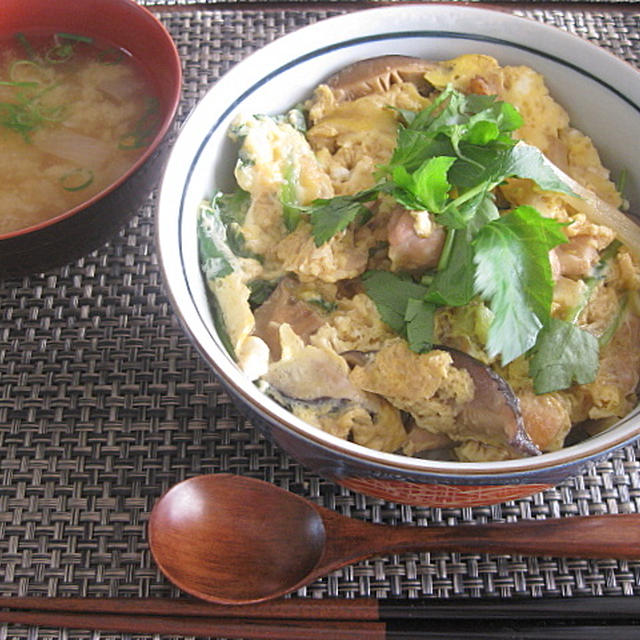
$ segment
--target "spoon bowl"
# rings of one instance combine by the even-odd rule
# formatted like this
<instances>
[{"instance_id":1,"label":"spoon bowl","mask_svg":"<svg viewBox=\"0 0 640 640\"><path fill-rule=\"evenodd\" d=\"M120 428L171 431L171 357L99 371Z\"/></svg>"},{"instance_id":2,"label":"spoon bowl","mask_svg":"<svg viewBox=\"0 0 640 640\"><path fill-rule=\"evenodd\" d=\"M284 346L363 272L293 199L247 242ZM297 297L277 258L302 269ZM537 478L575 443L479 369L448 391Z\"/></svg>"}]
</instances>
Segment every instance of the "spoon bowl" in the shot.
<instances>
[{"instance_id":1,"label":"spoon bowl","mask_svg":"<svg viewBox=\"0 0 640 640\"><path fill-rule=\"evenodd\" d=\"M165 494L153 510L149 526L150 543L156 561L165 574L184 591L218 602L255 601L290 590L305 579L317 564L325 545L325 530L321 516L308 501L272 485L267 485L269 499L265 501L264 483L247 478L221 474L214 476L199 476L178 484ZM289 551L282 553L283 543Z\"/></svg>"},{"instance_id":2,"label":"spoon bowl","mask_svg":"<svg viewBox=\"0 0 640 640\"><path fill-rule=\"evenodd\" d=\"M341 567L374 555L406 551L441 551L566 556L596 558L640 558L640 515L635 514L569 517L540 520L526 520L508 524L494 523L448 527L388 526L352 519L263 481L229 474L211 474L188 479L171 488L154 506L149 520L149 542L154 559L167 578L184 591L204 600L225 604L245 604L265 601L291 592Z\"/></svg>"}]
</instances>

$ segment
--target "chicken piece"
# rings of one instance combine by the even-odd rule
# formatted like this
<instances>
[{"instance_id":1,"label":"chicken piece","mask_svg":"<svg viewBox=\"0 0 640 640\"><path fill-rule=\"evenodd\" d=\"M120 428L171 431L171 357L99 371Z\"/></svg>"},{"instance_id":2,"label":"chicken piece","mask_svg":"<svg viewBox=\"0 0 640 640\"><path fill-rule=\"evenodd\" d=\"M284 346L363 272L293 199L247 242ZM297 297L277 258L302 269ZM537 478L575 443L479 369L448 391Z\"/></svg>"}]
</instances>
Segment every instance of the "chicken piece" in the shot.
<instances>
[{"instance_id":1,"label":"chicken piece","mask_svg":"<svg viewBox=\"0 0 640 640\"><path fill-rule=\"evenodd\" d=\"M550 252L553 276L583 277L589 275L592 269L599 260L599 252L608 246L615 238L615 233L608 227L590 222L584 214L577 214L572 220L570 225L564 229L569 241L557 246Z\"/></svg>"},{"instance_id":2,"label":"chicken piece","mask_svg":"<svg viewBox=\"0 0 640 640\"><path fill-rule=\"evenodd\" d=\"M318 309L299 298L296 294L297 283L291 278L284 277L266 301L254 311L255 323L254 334L260 337L268 345L272 360L280 360L281 354L279 329L282 324L287 323L296 334L302 338L305 343L309 343L309 336L323 325L324 319Z\"/></svg>"},{"instance_id":3,"label":"chicken piece","mask_svg":"<svg viewBox=\"0 0 640 640\"><path fill-rule=\"evenodd\" d=\"M585 386L585 390L590 394L592 407L589 411L589 419L598 419L613 416L622 417L630 411L637 402L636 390L640 381L640 351L637 346L640 342L640 317L632 313L627 312L610 342L601 350L600 359L600 366L595 382Z\"/></svg>"},{"instance_id":4,"label":"chicken piece","mask_svg":"<svg viewBox=\"0 0 640 640\"><path fill-rule=\"evenodd\" d=\"M409 432L403 447L403 451L404 455L412 456L441 449L451 449L455 443L445 434L432 432L422 428L415 426Z\"/></svg>"},{"instance_id":5,"label":"chicken piece","mask_svg":"<svg viewBox=\"0 0 640 640\"><path fill-rule=\"evenodd\" d=\"M558 394L535 395L532 391L525 390L518 394L523 420L528 434L541 451L552 451L562 448L565 438L571 427L571 418L567 404Z\"/></svg>"},{"instance_id":6,"label":"chicken piece","mask_svg":"<svg viewBox=\"0 0 640 640\"><path fill-rule=\"evenodd\" d=\"M423 227L428 226L429 228L423 228L420 235L416 229L416 217L411 212L398 208L392 214L388 223L388 236L389 248L388 253L392 264L391 271L408 271L431 268L436 266L439 260L445 240L445 233L443 227L434 223L426 226L423 222Z\"/></svg>"},{"instance_id":7,"label":"chicken piece","mask_svg":"<svg viewBox=\"0 0 640 640\"><path fill-rule=\"evenodd\" d=\"M552 262L557 263L557 272L559 275L572 277L582 277L587 276L600 257L594 241L590 236L576 236L568 242L557 246L550 252L554 254Z\"/></svg>"}]
</instances>

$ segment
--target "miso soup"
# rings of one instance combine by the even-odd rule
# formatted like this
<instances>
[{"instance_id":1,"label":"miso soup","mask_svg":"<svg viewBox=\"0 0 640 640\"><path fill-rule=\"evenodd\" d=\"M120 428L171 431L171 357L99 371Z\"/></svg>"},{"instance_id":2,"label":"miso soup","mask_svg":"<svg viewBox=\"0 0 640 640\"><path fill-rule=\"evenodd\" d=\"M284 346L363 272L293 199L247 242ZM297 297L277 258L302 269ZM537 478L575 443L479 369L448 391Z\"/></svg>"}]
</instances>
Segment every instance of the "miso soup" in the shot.
<instances>
[{"instance_id":1,"label":"miso soup","mask_svg":"<svg viewBox=\"0 0 640 640\"><path fill-rule=\"evenodd\" d=\"M125 51L81 34L27 32L0 39L0 194L0 234L12 232L41 222L57 215L87 200L122 176L150 144L159 128L161 117L158 101L141 66Z\"/></svg>"}]
</instances>

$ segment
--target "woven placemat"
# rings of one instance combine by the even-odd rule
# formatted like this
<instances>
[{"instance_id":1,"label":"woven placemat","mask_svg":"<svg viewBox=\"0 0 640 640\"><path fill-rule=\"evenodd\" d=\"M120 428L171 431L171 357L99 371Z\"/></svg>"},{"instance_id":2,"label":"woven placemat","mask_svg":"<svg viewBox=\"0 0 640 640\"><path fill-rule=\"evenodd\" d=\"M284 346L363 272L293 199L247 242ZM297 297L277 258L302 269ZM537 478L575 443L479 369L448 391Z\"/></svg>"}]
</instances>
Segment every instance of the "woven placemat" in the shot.
<instances>
[{"instance_id":1,"label":"woven placemat","mask_svg":"<svg viewBox=\"0 0 640 640\"><path fill-rule=\"evenodd\" d=\"M409 507L368 498L339 487L312 474L269 443L240 416L181 329L164 292L154 246L155 194L126 229L108 246L71 265L37 276L0 281L0 595L81 596L180 596L156 569L148 550L145 527L152 504L172 484L196 474L225 471L265 479L348 515L381 523L449 524L637 511L640 498L640 449L630 446L555 489L524 499L486 508L446 509ZM360 562L302 589L295 597L425 597L631 595L640 592L640 563L488 555L407 553ZM174 37L185 65L184 95L179 116L182 120L214 81L250 52L285 33L341 11L206 11L163 11L158 14ZM592 40L637 65L639 18L626 13L547 11L530 10L522 14L558 26ZM88 633L0 625L0 639L87 637Z\"/></svg>"}]
</instances>

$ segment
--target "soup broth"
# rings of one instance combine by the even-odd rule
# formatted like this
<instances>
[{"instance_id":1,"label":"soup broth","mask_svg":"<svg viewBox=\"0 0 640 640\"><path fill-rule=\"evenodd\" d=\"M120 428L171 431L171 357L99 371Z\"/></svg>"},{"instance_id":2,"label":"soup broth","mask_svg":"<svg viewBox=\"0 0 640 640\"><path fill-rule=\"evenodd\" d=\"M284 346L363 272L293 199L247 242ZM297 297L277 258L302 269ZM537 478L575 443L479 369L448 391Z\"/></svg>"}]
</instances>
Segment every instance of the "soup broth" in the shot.
<instances>
[{"instance_id":1,"label":"soup broth","mask_svg":"<svg viewBox=\"0 0 640 640\"><path fill-rule=\"evenodd\" d=\"M158 101L143 70L126 51L78 34L29 32L16 34L0 40L0 175L0 234L8 233L40 223L86 201L122 176L145 150L159 128L160 114Z\"/></svg>"}]
</instances>

